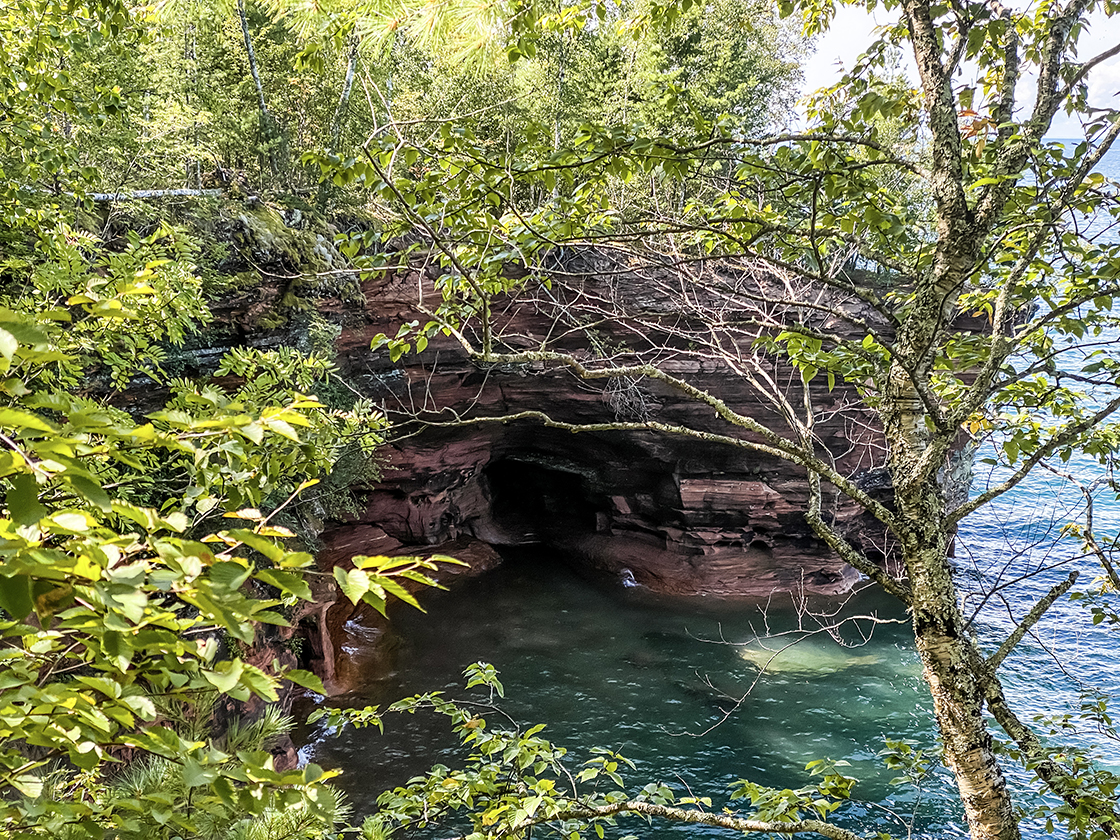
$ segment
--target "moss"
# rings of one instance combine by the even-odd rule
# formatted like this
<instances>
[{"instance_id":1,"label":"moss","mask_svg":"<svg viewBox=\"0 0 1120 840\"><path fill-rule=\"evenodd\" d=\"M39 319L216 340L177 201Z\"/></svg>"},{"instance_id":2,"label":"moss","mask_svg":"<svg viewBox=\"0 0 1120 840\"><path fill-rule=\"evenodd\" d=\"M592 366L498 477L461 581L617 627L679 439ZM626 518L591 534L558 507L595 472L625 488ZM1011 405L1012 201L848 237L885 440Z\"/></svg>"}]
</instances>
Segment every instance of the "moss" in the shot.
<instances>
[{"instance_id":1,"label":"moss","mask_svg":"<svg viewBox=\"0 0 1120 840\"><path fill-rule=\"evenodd\" d=\"M248 270L232 273L224 273L209 267L205 261L200 260L198 270L203 282L203 292L207 299L211 301L235 294L239 292L259 286L263 280L258 271Z\"/></svg>"},{"instance_id":2,"label":"moss","mask_svg":"<svg viewBox=\"0 0 1120 840\"><path fill-rule=\"evenodd\" d=\"M101 218L92 214L82 222L107 232L110 237L128 229L145 231L164 220L186 229L198 244L197 269L203 281L203 293L212 303L262 285L280 285L281 292L276 303L257 320L256 327L267 331L291 326L291 314L317 310L316 298L336 297L350 304L363 302L357 273L348 271L349 265L333 244L338 230L365 230L382 227L375 214L362 208L346 207L343 218L329 222L312 204L300 196L284 195L267 204L256 198L245 200L229 193L219 197L176 197L123 202L101 208L107 215Z\"/></svg>"},{"instance_id":3,"label":"moss","mask_svg":"<svg viewBox=\"0 0 1120 840\"><path fill-rule=\"evenodd\" d=\"M386 215L384 210L369 206L348 206L340 210L332 219L335 225L341 230L349 232L356 231L383 231L386 223Z\"/></svg>"},{"instance_id":4,"label":"moss","mask_svg":"<svg viewBox=\"0 0 1120 840\"><path fill-rule=\"evenodd\" d=\"M280 329L288 325L290 318L290 312L280 309L272 309L261 316L256 322L256 326L263 330L273 330Z\"/></svg>"},{"instance_id":5,"label":"moss","mask_svg":"<svg viewBox=\"0 0 1120 840\"><path fill-rule=\"evenodd\" d=\"M238 216L241 226L240 231L235 231L233 239L245 257L253 260L263 267L283 268L286 273L295 274L321 271L327 267L323 258L316 250L317 238L313 232L290 228L282 215L276 210L266 205L255 208L245 208Z\"/></svg>"}]
</instances>

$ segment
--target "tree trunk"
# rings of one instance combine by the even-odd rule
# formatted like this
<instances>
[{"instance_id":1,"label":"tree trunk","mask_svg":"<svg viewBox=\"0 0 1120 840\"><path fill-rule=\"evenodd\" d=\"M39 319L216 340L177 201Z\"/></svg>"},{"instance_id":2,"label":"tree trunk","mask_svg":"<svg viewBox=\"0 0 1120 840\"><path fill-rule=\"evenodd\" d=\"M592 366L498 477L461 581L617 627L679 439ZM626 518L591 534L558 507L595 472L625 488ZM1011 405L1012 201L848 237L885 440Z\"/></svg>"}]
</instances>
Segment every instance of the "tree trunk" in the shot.
<instances>
[{"instance_id":1,"label":"tree trunk","mask_svg":"<svg viewBox=\"0 0 1120 840\"><path fill-rule=\"evenodd\" d=\"M961 290L982 262L982 246L991 229L977 223L964 188L961 139L950 71L944 66L929 0L902 0L930 120L932 168L928 182L936 205L938 242L928 272L916 281L911 304L900 325L891 363L886 376L881 413L899 521L898 534L912 592L910 604L917 647L945 751L945 762L955 775L972 840L1019 840L1018 819L983 716L984 687L975 667L977 648L967 632L948 556L953 536L937 474L941 464L926 456L927 451L949 453L960 431L936 416L938 399L930 385L938 336L953 320Z\"/></svg>"},{"instance_id":2,"label":"tree trunk","mask_svg":"<svg viewBox=\"0 0 1120 840\"><path fill-rule=\"evenodd\" d=\"M351 93L359 55L360 42L357 35L352 35L350 39L347 70L343 86L332 121L330 140L332 151L337 151L340 142L343 123Z\"/></svg>"},{"instance_id":3,"label":"tree trunk","mask_svg":"<svg viewBox=\"0 0 1120 840\"><path fill-rule=\"evenodd\" d=\"M195 189L201 189L201 163L199 155L199 137L200 121L198 117L199 105L197 101L198 73L197 42L198 25L192 21L187 26L184 36L184 98L185 104L194 108L195 114L190 133L190 151L184 164L185 186L189 188L193 181Z\"/></svg>"},{"instance_id":4,"label":"tree trunk","mask_svg":"<svg viewBox=\"0 0 1120 840\"><path fill-rule=\"evenodd\" d=\"M882 418L887 440L891 442L889 457L900 524L899 538L911 588L911 609L916 645L934 704L934 711L945 752L945 763L954 773L972 840L1020 840L1017 816L983 716L984 690L982 674L975 672L976 648L967 631L949 557L954 529L945 521L946 503L934 469L924 476L916 475L918 460L926 450L932 434L926 423L926 413L914 382L915 372L927 367L921 350L893 366ZM929 294L930 312L920 313L916 331L927 339L932 324L940 323L942 301ZM913 314L900 331L900 350L931 346L913 341Z\"/></svg>"},{"instance_id":5,"label":"tree trunk","mask_svg":"<svg viewBox=\"0 0 1120 840\"><path fill-rule=\"evenodd\" d=\"M240 22L250 70L258 95L258 104L260 119L262 139L267 146L267 150L271 171L274 178L278 175L278 171L274 148L272 144L275 139L275 122L268 109L249 28L244 0L238 0L237 7Z\"/></svg>"},{"instance_id":6,"label":"tree trunk","mask_svg":"<svg viewBox=\"0 0 1120 840\"><path fill-rule=\"evenodd\" d=\"M344 82L332 121L330 133L329 150L335 152L339 151L343 123L348 106L359 56L360 41L356 34L350 37L350 45L347 69ZM316 206L321 213L326 209L332 185L330 179L324 179L320 184L316 198Z\"/></svg>"},{"instance_id":7,"label":"tree trunk","mask_svg":"<svg viewBox=\"0 0 1120 840\"><path fill-rule=\"evenodd\" d=\"M967 632L947 553L951 537L943 525L943 506L939 488L932 482L910 497L897 499L909 531L903 535L903 550L909 572L912 595L911 608L916 644L934 704L934 710L945 752L945 763L954 772L972 840L1019 840L1018 819L983 716L984 688L981 675L975 671L975 648Z\"/></svg>"}]
</instances>

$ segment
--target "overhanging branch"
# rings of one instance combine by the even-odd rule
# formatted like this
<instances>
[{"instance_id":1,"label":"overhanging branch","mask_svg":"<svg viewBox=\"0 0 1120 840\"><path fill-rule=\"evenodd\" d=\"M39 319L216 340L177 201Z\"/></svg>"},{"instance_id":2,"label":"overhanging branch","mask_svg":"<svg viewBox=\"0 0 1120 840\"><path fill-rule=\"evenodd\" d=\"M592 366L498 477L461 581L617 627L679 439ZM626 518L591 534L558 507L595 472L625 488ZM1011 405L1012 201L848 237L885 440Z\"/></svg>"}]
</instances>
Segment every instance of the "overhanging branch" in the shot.
<instances>
[{"instance_id":1,"label":"overhanging branch","mask_svg":"<svg viewBox=\"0 0 1120 840\"><path fill-rule=\"evenodd\" d=\"M1083 789L1080 780L1071 776L1044 746L1035 733L1021 721L1008 704L1001 685L994 673L989 672L985 686L986 705L998 724L1015 743L1023 755L1023 761L1050 790L1072 808L1083 813L1115 840L1120 840L1120 814L1101 797L1096 797Z\"/></svg>"},{"instance_id":2,"label":"overhanging branch","mask_svg":"<svg viewBox=\"0 0 1120 840\"><path fill-rule=\"evenodd\" d=\"M883 589L896 597L909 607L912 600L912 592L907 584L894 578L860 552L844 537L824 521L821 512L822 493L819 473L809 472L810 500L806 513L806 520L815 534L852 567L880 585Z\"/></svg>"},{"instance_id":3,"label":"overhanging branch","mask_svg":"<svg viewBox=\"0 0 1120 840\"><path fill-rule=\"evenodd\" d=\"M534 417L555 427L575 431L606 431L623 429L661 431L694 437L762 452L796 463L821 476L863 507L891 530L897 532L896 516L887 507L870 496L817 455L750 418L734 411L723 401L706 391L669 374L651 364L616 366L598 369L589 368L569 354L546 351L525 351L516 353L483 355L474 350L462 334L455 330L457 336L475 362L482 364L518 364L541 362L565 365L584 380L607 379L623 376L642 377L661 382L712 408L717 416L734 426L753 432L762 438L762 442L695 430L687 427L656 423L578 425L574 424L561 424L541 412L523 412L514 417ZM512 418L487 418L492 421Z\"/></svg>"},{"instance_id":4,"label":"overhanging branch","mask_svg":"<svg viewBox=\"0 0 1120 840\"><path fill-rule=\"evenodd\" d=\"M789 835L812 833L834 840L863 840L860 835L820 820L800 820L792 822L769 821L745 818L726 813L713 813L663 805L637 800L629 800L600 806L584 806L554 815L548 821L568 819L595 819L630 814L662 818L677 822L723 828L747 834L766 833Z\"/></svg>"}]
</instances>

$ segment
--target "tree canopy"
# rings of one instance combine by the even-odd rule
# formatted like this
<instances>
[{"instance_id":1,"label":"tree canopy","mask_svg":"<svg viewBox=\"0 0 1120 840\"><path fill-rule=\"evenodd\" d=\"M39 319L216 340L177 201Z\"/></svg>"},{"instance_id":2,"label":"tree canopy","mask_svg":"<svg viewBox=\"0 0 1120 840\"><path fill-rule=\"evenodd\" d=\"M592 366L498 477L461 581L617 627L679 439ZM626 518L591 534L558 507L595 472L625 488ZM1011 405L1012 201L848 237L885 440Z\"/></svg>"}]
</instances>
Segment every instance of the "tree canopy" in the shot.
<instances>
[{"instance_id":1,"label":"tree canopy","mask_svg":"<svg viewBox=\"0 0 1120 840\"><path fill-rule=\"evenodd\" d=\"M106 173L85 158L89 135L112 142L127 99L119 88L81 78L92 56L128 63L140 34L126 5L43 2L15 3L0 23L0 77L6 110L0 122L0 161L3 167L0 281L0 474L5 488L0 525L0 782L0 834L6 837L86 837L227 836L253 823L288 819L303 832L327 830L338 813L337 797L323 782L332 775L314 766L280 772L263 746L286 725L276 714L215 734L209 716L217 701L276 700L284 680L323 692L317 676L276 664L253 665L243 653L266 625L285 625L293 605L312 598L312 555L287 545L296 535L274 518L330 469L345 446L372 447L379 443L380 415L364 402L330 409L312 395L334 372L330 359L291 351L247 351L231 354L213 372L241 382L233 388L176 378L165 369L168 351L205 326L210 314L194 264L198 243L165 222L122 233L90 227L90 192L106 185ZM336 581L349 598L383 609L390 594L414 603L400 581L427 582L428 559L360 557ZM112 403L121 389L153 386L169 395L164 407L140 417ZM131 774L110 782L122 762Z\"/></svg>"},{"instance_id":2,"label":"tree canopy","mask_svg":"<svg viewBox=\"0 0 1120 840\"><path fill-rule=\"evenodd\" d=\"M1120 110L1087 101L1085 82L1120 46L1086 57L1076 47L1091 14L1110 21L1120 10L1112 0L1072 0L1020 10L992 2L882 3L890 20L852 70L810 102L804 129L770 133L789 105L798 35L767 6L730 0L469 7L245 5L135 10L121 3L17 0L0 22L0 216L4 249L0 275L0 475L6 488L0 572L4 670L0 678L0 830L11 836L200 836L246 829L249 815L311 814L298 832L326 831L338 810L318 766L278 773L260 747L275 726L215 736L187 712L211 695L274 700L282 678L322 691L312 674L251 665L237 650L311 592L316 570L275 516L334 465L344 446L375 447L382 417L362 400L334 408L312 395L334 374L330 360L294 350L233 353L214 371L240 381L234 388L174 378L162 368L167 351L208 319L191 238L164 223L111 240L88 219L93 191L220 186L233 193L285 192L310 213L365 208L379 225L338 234L337 246L361 269L379 272L424 252L441 266L430 318L374 342L396 358L445 333L481 365L539 363L565 366L587 380L646 380L690 395L728 423L723 435L642 417L612 427L697 436L785 459L803 468L811 498L807 519L824 544L907 606L944 747L974 840L1019 838L1019 815L1002 766L1019 760L1058 802L1052 813L1075 836L1120 837L1115 774L1036 734L1001 688L998 667L1075 579L1061 581L1003 638L977 638L964 611L950 555L957 523L1041 469L1082 454L1112 470L1120 404L1115 305L1120 245L1104 231L1120 214L1116 185L1094 171L1120 132ZM473 811L474 836L524 835L544 822L577 832L627 813L699 822L701 800L673 797L654 784L633 795L553 795L561 757L535 733L493 733L460 707L432 695L410 703L447 713L480 757L469 777L432 776L386 799L382 827L422 819L438 801ZM634 343L578 356L546 343L529 351L505 341L492 304L579 275L567 257L593 246L634 265L683 266L724 298L724 321L704 311L673 323L594 300L584 315L630 323ZM835 383L848 383L881 431L893 498L883 502L838 468L814 428ZM835 765L818 765L819 783L794 792L742 786L753 812L715 821L734 831L852 835L826 822L852 786ZM415 602L401 582L428 583L432 560L361 558L331 577L347 598L383 609L389 597ZM882 521L898 547L898 574L869 557L830 524L820 502L836 490ZM722 363L775 409L771 426L741 415L675 372L696 359ZM943 477L963 448L993 442L1003 478L965 500L948 492ZM1105 586L1120 588L1108 536L1086 522L1067 530L1068 548L1100 560ZM113 393L151 381L167 389L167 406L140 418L112 405ZM832 20L834 3L783 0L777 11L810 38ZM178 780L158 788L130 782L105 795L108 766L126 760ZM1086 139L1072 147L1046 138L1061 110L1080 116ZM781 281L732 283L707 269L719 260ZM579 775L618 781L619 758L602 752ZM463 68L461 57L497 46L507 59ZM899 49L914 57L917 87L896 70ZM790 383L766 375L776 358L800 372ZM480 669L471 682L500 692L495 675ZM987 713L1011 745L998 754ZM438 37L467 48L430 54ZM1097 615L1120 621L1106 600Z\"/></svg>"}]
</instances>

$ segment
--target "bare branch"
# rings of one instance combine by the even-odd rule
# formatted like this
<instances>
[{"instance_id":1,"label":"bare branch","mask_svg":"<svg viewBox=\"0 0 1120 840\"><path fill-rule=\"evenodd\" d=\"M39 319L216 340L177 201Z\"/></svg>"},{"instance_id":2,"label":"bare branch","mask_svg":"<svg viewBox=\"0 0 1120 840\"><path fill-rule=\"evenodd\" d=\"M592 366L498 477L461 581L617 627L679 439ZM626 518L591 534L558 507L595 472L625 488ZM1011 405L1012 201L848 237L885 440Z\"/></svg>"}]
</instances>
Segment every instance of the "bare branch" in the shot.
<instances>
[{"instance_id":1,"label":"bare branch","mask_svg":"<svg viewBox=\"0 0 1120 840\"><path fill-rule=\"evenodd\" d=\"M576 431L607 431L621 428L658 430L756 450L796 463L818 473L891 529L896 530L895 516L887 507L874 499L816 455L750 418L733 411L727 404L710 393L648 364L591 369L569 354L544 351L532 351L484 356L475 351L462 335L455 331L474 361L485 364L520 364L528 362L558 363L567 366L584 379L602 379L620 376L640 376L659 381L712 408L719 417L734 425L759 435L764 443L659 423L574 425L560 424L540 412L526 411L514 417L533 417L556 427ZM504 418L478 418L473 421L500 420Z\"/></svg>"},{"instance_id":2,"label":"bare branch","mask_svg":"<svg viewBox=\"0 0 1120 840\"><path fill-rule=\"evenodd\" d=\"M1086 506L1085 513L1085 527L1082 535L1085 546L1091 554L1103 568L1110 583L1116 591L1120 591L1120 574L1115 565L1108 556L1096 538L1094 523L1094 499L1093 492L1100 483L1104 483L1104 479L1099 478L1087 486L1076 479L1072 474L1062 472L1047 464L1042 464L1044 468L1078 488L1084 498Z\"/></svg>"},{"instance_id":3,"label":"bare branch","mask_svg":"<svg viewBox=\"0 0 1120 840\"><path fill-rule=\"evenodd\" d=\"M932 18L931 4L926 0L905 0L902 4L909 30L929 118L929 127L932 134L931 152L933 161L932 171L929 180L942 220L955 219L966 223L972 216L963 188L962 143L959 129L955 97L952 89L951 78L941 60L940 36Z\"/></svg>"},{"instance_id":4,"label":"bare branch","mask_svg":"<svg viewBox=\"0 0 1120 840\"><path fill-rule=\"evenodd\" d=\"M1067 83L1060 95L1063 101L1070 96L1073 91L1084 79L1092 69L1101 63L1119 54L1120 54L1120 43L1119 43L1081 64L1077 72Z\"/></svg>"},{"instance_id":5,"label":"bare branch","mask_svg":"<svg viewBox=\"0 0 1120 840\"><path fill-rule=\"evenodd\" d=\"M1004 142L1013 135L1015 128L1012 121L1014 113L1016 86L1018 82L1020 63L1019 45L1020 41L1015 21L1012 17L1010 10L996 0L992 0L990 4L997 16L1004 21L1005 29L1003 46L1006 57L1002 81L1003 89L994 112L994 121L997 126L998 138Z\"/></svg>"},{"instance_id":6,"label":"bare branch","mask_svg":"<svg viewBox=\"0 0 1120 840\"><path fill-rule=\"evenodd\" d=\"M786 444L781 448L741 438L701 431L683 426L660 423L655 421L576 424L558 421L539 411L528 410L507 415L456 419L449 423L425 421L428 426L504 423L529 419L536 420L549 427L576 433L587 433L621 431L651 431L694 438L708 442L754 450L806 466L806 461L815 464L810 469L829 481L866 508L878 519L880 511L885 518L879 520L893 530L893 514L880 503L869 497L857 487L818 458L798 451L796 447L778 436L773 436ZM648 375L648 367L642 366L633 368L612 368L610 373L603 373L604 377ZM491 362L508 360L491 357Z\"/></svg>"},{"instance_id":7,"label":"bare branch","mask_svg":"<svg viewBox=\"0 0 1120 840\"><path fill-rule=\"evenodd\" d=\"M1053 587L1044 598L1040 599L999 648L987 661L988 666L994 673L1006 657L1018 644L1022 639L1043 616L1053 603L1073 586L1079 575L1077 571L1072 571L1066 579Z\"/></svg>"}]
</instances>

